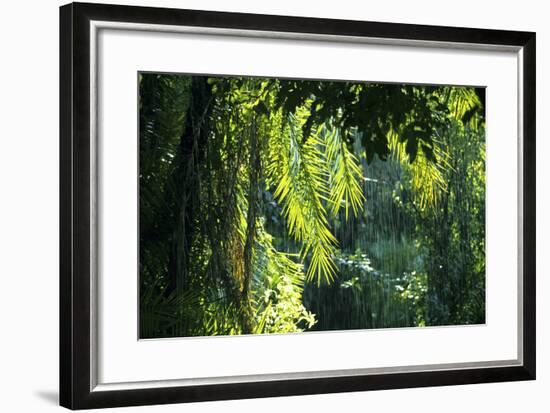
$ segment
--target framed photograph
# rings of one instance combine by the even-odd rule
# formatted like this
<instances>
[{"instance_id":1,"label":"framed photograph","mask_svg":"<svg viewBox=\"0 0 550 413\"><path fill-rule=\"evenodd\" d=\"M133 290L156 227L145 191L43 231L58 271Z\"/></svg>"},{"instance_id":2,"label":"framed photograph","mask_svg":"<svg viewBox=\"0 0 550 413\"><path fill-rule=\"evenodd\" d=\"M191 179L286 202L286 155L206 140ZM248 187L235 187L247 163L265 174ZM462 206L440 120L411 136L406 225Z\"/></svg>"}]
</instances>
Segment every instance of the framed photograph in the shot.
<instances>
[{"instance_id":1,"label":"framed photograph","mask_svg":"<svg viewBox=\"0 0 550 413\"><path fill-rule=\"evenodd\" d=\"M60 405L77 409L524 380L535 379L535 33L204 11L73 3L60 8Z\"/></svg>"}]
</instances>

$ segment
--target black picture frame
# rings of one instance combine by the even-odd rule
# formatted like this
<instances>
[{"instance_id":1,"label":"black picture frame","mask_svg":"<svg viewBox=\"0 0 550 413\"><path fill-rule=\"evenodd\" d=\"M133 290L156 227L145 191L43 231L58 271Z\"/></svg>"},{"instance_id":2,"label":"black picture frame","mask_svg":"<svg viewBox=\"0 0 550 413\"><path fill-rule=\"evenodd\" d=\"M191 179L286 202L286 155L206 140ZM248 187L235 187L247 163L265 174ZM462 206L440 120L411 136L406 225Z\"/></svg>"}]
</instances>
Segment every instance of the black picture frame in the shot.
<instances>
[{"instance_id":1,"label":"black picture frame","mask_svg":"<svg viewBox=\"0 0 550 413\"><path fill-rule=\"evenodd\" d=\"M72 409L95 408L297 395L510 381L535 379L536 359L535 225L536 188L535 183L535 150L536 146L535 115L536 86L535 77L536 33L524 32L309 18L97 4L73 3L60 7L60 405ZM523 176L522 225L523 351L523 366L498 367L350 376L178 387L161 387L133 390L91 391L91 334L90 237L91 233L90 196L91 189L90 168L90 24L92 20L285 32L459 43L512 46L522 49L523 100L522 105L523 150L522 169Z\"/></svg>"}]
</instances>

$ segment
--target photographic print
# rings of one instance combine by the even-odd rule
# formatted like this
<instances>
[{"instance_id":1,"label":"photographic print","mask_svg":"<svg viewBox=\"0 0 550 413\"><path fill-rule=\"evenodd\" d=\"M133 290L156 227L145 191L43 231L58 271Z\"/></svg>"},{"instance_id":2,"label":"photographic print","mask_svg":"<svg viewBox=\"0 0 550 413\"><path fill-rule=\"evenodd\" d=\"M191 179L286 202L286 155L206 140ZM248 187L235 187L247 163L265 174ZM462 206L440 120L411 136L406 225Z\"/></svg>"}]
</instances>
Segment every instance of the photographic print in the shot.
<instances>
[{"instance_id":1,"label":"photographic print","mask_svg":"<svg viewBox=\"0 0 550 413\"><path fill-rule=\"evenodd\" d=\"M140 338L151 338L286 333L339 330L483 324L485 320L485 89L472 87L202 75L139 73L139 216Z\"/></svg>"}]
</instances>

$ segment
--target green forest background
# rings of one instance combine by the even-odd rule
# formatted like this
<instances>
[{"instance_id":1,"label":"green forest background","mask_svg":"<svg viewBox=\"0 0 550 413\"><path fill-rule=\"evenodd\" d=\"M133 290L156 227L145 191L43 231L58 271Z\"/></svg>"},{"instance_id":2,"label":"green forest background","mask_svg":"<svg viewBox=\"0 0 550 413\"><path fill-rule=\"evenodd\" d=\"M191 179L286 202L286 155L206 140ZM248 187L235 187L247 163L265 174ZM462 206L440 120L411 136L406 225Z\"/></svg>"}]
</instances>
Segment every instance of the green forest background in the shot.
<instances>
[{"instance_id":1,"label":"green forest background","mask_svg":"<svg viewBox=\"0 0 550 413\"><path fill-rule=\"evenodd\" d=\"M312 330L334 330L470 324L485 323L485 89L479 88L239 77L219 77L139 73L139 122L140 338L301 332Z\"/></svg>"}]
</instances>

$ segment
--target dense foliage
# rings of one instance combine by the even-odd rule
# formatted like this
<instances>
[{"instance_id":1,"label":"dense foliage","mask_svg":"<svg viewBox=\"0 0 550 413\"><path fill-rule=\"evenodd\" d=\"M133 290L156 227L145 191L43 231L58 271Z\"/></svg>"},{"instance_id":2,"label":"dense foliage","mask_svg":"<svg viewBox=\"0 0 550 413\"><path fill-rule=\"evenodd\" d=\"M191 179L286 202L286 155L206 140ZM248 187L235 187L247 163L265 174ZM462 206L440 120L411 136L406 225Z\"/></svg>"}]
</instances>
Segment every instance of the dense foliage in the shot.
<instances>
[{"instance_id":1,"label":"dense foliage","mask_svg":"<svg viewBox=\"0 0 550 413\"><path fill-rule=\"evenodd\" d=\"M297 332L312 329L337 329L476 323L484 322L484 196L485 190L483 89L346 82L140 74L140 336L151 337Z\"/></svg>"}]
</instances>

